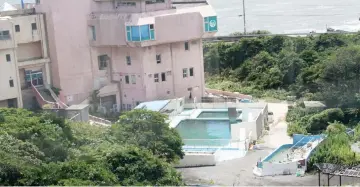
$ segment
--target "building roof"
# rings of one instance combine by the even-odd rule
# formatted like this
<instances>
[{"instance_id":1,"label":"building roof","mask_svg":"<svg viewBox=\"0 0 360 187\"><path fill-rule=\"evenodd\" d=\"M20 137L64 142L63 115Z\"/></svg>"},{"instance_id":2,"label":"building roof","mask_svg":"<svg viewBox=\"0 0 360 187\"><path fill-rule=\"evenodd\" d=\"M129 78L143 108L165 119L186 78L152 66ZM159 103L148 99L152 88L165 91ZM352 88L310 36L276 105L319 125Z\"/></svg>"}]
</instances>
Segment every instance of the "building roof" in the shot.
<instances>
[{"instance_id":1,"label":"building roof","mask_svg":"<svg viewBox=\"0 0 360 187\"><path fill-rule=\"evenodd\" d=\"M4 4L0 6L0 11L10 11L17 10L14 6L6 2L4 3L2 3Z\"/></svg>"},{"instance_id":2,"label":"building roof","mask_svg":"<svg viewBox=\"0 0 360 187\"><path fill-rule=\"evenodd\" d=\"M113 83L114 84L110 84L105 86L99 90L98 97L104 97L112 95L115 95L118 91L118 89L117 84Z\"/></svg>"},{"instance_id":3,"label":"building roof","mask_svg":"<svg viewBox=\"0 0 360 187\"><path fill-rule=\"evenodd\" d=\"M134 108L136 109L145 109L153 111L157 111L158 112L166 106L171 100L160 100L156 101L153 101L140 103L139 105Z\"/></svg>"},{"instance_id":4,"label":"building roof","mask_svg":"<svg viewBox=\"0 0 360 187\"><path fill-rule=\"evenodd\" d=\"M17 5L21 4L21 0L0 0L0 4L4 4L6 2L12 5ZM35 4L36 2L36 0L23 0L24 4Z\"/></svg>"}]
</instances>

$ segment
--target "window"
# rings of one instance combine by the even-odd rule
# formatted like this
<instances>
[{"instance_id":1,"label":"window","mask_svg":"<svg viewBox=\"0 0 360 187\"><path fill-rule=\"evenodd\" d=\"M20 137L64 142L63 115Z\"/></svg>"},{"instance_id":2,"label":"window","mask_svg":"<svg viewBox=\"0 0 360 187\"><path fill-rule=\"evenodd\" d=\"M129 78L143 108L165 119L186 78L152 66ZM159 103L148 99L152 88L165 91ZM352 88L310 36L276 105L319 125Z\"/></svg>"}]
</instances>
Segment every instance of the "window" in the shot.
<instances>
[{"instance_id":1,"label":"window","mask_svg":"<svg viewBox=\"0 0 360 187\"><path fill-rule=\"evenodd\" d=\"M98 55L98 60L99 70L103 70L107 68L107 62L108 56L106 55L100 55L99 57Z\"/></svg>"},{"instance_id":2,"label":"window","mask_svg":"<svg viewBox=\"0 0 360 187\"><path fill-rule=\"evenodd\" d=\"M95 26L90 26L92 38L93 41L96 41L96 33Z\"/></svg>"},{"instance_id":3,"label":"window","mask_svg":"<svg viewBox=\"0 0 360 187\"><path fill-rule=\"evenodd\" d=\"M15 25L15 32L20 32L20 25Z\"/></svg>"},{"instance_id":4,"label":"window","mask_svg":"<svg viewBox=\"0 0 360 187\"><path fill-rule=\"evenodd\" d=\"M6 60L7 62L11 62L11 58L10 54L6 54Z\"/></svg>"},{"instance_id":5,"label":"window","mask_svg":"<svg viewBox=\"0 0 360 187\"><path fill-rule=\"evenodd\" d=\"M131 80L132 84L136 84L136 76L135 75L131 75Z\"/></svg>"},{"instance_id":6,"label":"window","mask_svg":"<svg viewBox=\"0 0 360 187\"><path fill-rule=\"evenodd\" d=\"M209 16L211 17L206 17L204 18L204 22L205 32L216 32L217 30L217 17L215 16Z\"/></svg>"},{"instance_id":7,"label":"window","mask_svg":"<svg viewBox=\"0 0 360 187\"><path fill-rule=\"evenodd\" d=\"M129 76L127 74L125 77L125 83L128 84L129 84Z\"/></svg>"},{"instance_id":8,"label":"window","mask_svg":"<svg viewBox=\"0 0 360 187\"><path fill-rule=\"evenodd\" d=\"M187 76L187 68L184 68L183 71L183 78L186 78Z\"/></svg>"},{"instance_id":9,"label":"window","mask_svg":"<svg viewBox=\"0 0 360 187\"><path fill-rule=\"evenodd\" d=\"M160 64L161 62L161 55L159 54L156 55L156 60L157 64Z\"/></svg>"},{"instance_id":10,"label":"window","mask_svg":"<svg viewBox=\"0 0 360 187\"><path fill-rule=\"evenodd\" d=\"M40 0L36 0L36 4L39 5L40 4Z\"/></svg>"},{"instance_id":11,"label":"window","mask_svg":"<svg viewBox=\"0 0 360 187\"><path fill-rule=\"evenodd\" d=\"M36 30L37 30L37 26L36 23L32 23L31 26L33 31Z\"/></svg>"},{"instance_id":12,"label":"window","mask_svg":"<svg viewBox=\"0 0 360 187\"><path fill-rule=\"evenodd\" d=\"M132 105L131 104L127 104L127 110L131 111L130 110L132 109Z\"/></svg>"},{"instance_id":13,"label":"window","mask_svg":"<svg viewBox=\"0 0 360 187\"><path fill-rule=\"evenodd\" d=\"M159 82L159 74L157 73L155 74L154 75L154 82Z\"/></svg>"},{"instance_id":14,"label":"window","mask_svg":"<svg viewBox=\"0 0 360 187\"><path fill-rule=\"evenodd\" d=\"M6 31L0 31L0 40L9 40L10 38L10 34L9 30L4 30Z\"/></svg>"},{"instance_id":15,"label":"window","mask_svg":"<svg viewBox=\"0 0 360 187\"><path fill-rule=\"evenodd\" d=\"M163 82L166 81L166 74L165 73L161 73L161 79Z\"/></svg>"},{"instance_id":16,"label":"window","mask_svg":"<svg viewBox=\"0 0 360 187\"><path fill-rule=\"evenodd\" d=\"M133 41L137 42L138 41L142 41L155 40L154 25L152 24L148 25L134 26L126 26L126 30L127 38L128 41Z\"/></svg>"},{"instance_id":17,"label":"window","mask_svg":"<svg viewBox=\"0 0 360 187\"><path fill-rule=\"evenodd\" d=\"M136 106L140 105L140 102L138 100L136 103Z\"/></svg>"},{"instance_id":18,"label":"window","mask_svg":"<svg viewBox=\"0 0 360 187\"><path fill-rule=\"evenodd\" d=\"M12 79L8 81L10 82L9 83L10 87L14 87L14 83Z\"/></svg>"},{"instance_id":19,"label":"window","mask_svg":"<svg viewBox=\"0 0 360 187\"><path fill-rule=\"evenodd\" d=\"M189 71L189 76L192 76L190 77L194 76L194 73L193 68L190 68Z\"/></svg>"},{"instance_id":20,"label":"window","mask_svg":"<svg viewBox=\"0 0 360 187\"><path fill-rule=\"evenodd\" d=\"M126 61L127 65L131 65L131 57L130 56L126 56Z\"/></svg>"},{"instance_id":21,"label":"window","mask_svg":"<svg viewBox=\"0 0 360 187\"><path fill-rule=\"evenodd\" d=\"M126 110L126 104L122 104L122 110Z\"/></svg>"},{"instance_id":22,"label":"window","mask_svg":"<svg viewBox=\"0 0 360 187\"><path fill-rule=\"evenodd\" d=\"M185 44L184 48L185 47L186 52L187 51L189 50L189 42L185 42L184 46Z\"/></svg>"},{"instance_id":23,"label":"window","mask_svg":"<svg viewBox=\"0 0 360 187\"><path fill-rule=\"evenodd\" d=\"M132 7L136 6L136 2L132 2L128 1L130 2L118 1L120 0L116 1L115 8L124 7Z\"/></svg>"},{"instance_id":24,"label":"window","mask_svg":"<svg viewBox=\"0 0 360 187\"><path fill-rule=\"evenodd\" d=\"M163 3L166 1L164 0L147 0L146 3L147 4L152 4Z\"/></svg>"}]
</instances>

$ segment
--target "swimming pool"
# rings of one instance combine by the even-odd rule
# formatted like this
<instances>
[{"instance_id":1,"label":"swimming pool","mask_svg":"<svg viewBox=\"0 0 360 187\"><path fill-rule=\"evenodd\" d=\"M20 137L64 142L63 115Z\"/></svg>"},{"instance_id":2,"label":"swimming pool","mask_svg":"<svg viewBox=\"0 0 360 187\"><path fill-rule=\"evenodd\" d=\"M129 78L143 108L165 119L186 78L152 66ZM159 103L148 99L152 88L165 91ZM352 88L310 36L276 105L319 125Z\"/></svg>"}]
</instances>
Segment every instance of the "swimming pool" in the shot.
<instances>
[{"instance_id":1,"label":"swimming pool","mask_svg":"<svg viewBox=\"0 0 360 187\"><path fill-rule=\"evenodd\" d=\"M229 117L228 111L203 111L196 117L199 118L204 118L202 119L211 118L219 118L224 119L222 118L228 119ZM242 112L241 111L237 111L238 115L237 113L237 118L239 118Z\"/></svg>"},{"instance_id":2,"label":"swimming pool","mask_svg":"<svg viewBox=\"0 0 360 187\"><path fill-rule=\"evenodd\" d=\"M229 120L217 120L195 119L187 119L181 121L176 127L185 144L191 146L223 146L228 144L231 138L231 129Z\"/></svg>"}]
</instances>

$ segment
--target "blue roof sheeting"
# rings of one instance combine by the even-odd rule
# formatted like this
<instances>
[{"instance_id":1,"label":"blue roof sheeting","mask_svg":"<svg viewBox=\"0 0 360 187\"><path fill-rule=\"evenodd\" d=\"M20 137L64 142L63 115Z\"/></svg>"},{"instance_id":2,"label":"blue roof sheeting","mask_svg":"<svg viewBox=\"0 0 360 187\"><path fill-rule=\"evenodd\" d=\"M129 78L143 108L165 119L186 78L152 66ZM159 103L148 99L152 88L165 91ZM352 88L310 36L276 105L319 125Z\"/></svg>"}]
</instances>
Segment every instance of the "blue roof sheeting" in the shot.
<instances>
[{"instance_id":1,"label":"blue roof sheeting","mask_svg":"<svg viewBox=\"0 0 360 187\"><path fill-rule=\"evenodd\" d=\"M137 106L136 105L135 109L145 109L153 111L159 111L167 105L170 101L171 100L161 100L157 101L153 101L141 103Z\"/></svg>"}]
</instances>

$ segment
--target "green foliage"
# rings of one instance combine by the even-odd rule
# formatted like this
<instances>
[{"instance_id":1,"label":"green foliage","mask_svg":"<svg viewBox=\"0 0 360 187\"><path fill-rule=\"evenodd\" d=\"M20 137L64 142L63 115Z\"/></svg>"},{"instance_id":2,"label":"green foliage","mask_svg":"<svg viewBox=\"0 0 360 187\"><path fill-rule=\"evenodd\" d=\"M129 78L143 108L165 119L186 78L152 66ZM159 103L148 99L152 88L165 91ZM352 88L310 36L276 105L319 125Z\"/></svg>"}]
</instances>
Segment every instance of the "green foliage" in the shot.
<instances>
[{"instance_id":1,"label":"green foliage","mask_svg":"<svg viewBox=\"0 0 360 187\"><path fill-rule=\"evenodd\" d=\"M182 142L177 133L166 124L164 116L155 112L137 111L121 117L121 124L125 124L123 129L116 126L112 129L83 123L71 123L46 113L37 114L21 109L6 109L0 108L0 113L3 117L0 123L0 184L8 186L47 186L51 185L82 186L142 185L182 185L182 180L180 175L171 165L184 155L181 151ZM114 136L112 134L125 136L125 139ZM143 118L135 119L135 114ZM141 130L146 130L143 137ZM131 128L132 122L135 127ZM132 131L127 134L127 130ZM149 123L145 123L148 119Z\"/></svg>"},{"instance_id":2,"label":"green foliage","mask_svg":"<svg viewBox=\"0 0 360 187\"><path fill-rule=\"evenodd\" d=\"M327 106L335 108L354 108L360 106L359 101L356 96L360 89L359 83L360 73L360 60L359 34L324 34L319 36L305 37L290 37L282 36L250 38L244 38L237 42L231 43L226 43L222 42L213 44L208 44L204 46L205 66L205 70L211 77L207 77L207 84L216 89L226 89L229 91L248 91L248 93L257 97L262 97L267 90L284 90L285 96L294 95L299 98L303 97L308 99L312 99L325 101ZM221 82L229 81L227 88L223 88ZM221 76L221 79L217 79L218 84L213 77ZM272 97L278 98L275 92Z\"/></svg>"},{"instance_id":3,"label":"green foliage","mask_svg":"<svg viewBox=\"0 0 360 187\"><path fill-rule=\"evenodd\" d=\"M132 145L134 145L150 150L153 154L165 159L169 162L175 162L182 158L184 154L182 148L183 143L181 138L176 129L170 128L166 121L167 117L160 113L147 110L133 110L121 116L117 124L113 125L112 132L119 142L123 142Z\"/></svg>"},{"instance_id":4,"label":"green foliage","mask_svg":"<svg viewBox=\"0 0 360 187\"><path fill-rule=\"evenodd\" d=\"M344 117L344 114L341 109L336 108L334 109L328 109L312 116L310 117L308 126L307 127L307 131L311 133L318 132L325 130L328 127L329 123L332 123L336 121L343 121Z\"/></svg>"},{"instance_id":5,"label":"green foliage","mask_svg":"<svg viewBox=\"0 0 360 187\"><path fill-rule=\"evenodd\" d=\"M360 156L351 150L350 143L351 145L351 140L349 136L344 132L339 132L341 133L333 133L329 135L328 136L317 148L315 152L311 157L309 163L309 165L310 169L316 163L326 163L341 164L345 165L352 166L360 164ZM344 130L342 126L337 130ZM340 124L336 124L337 127Z\"/></svg>"}]
</instances>

